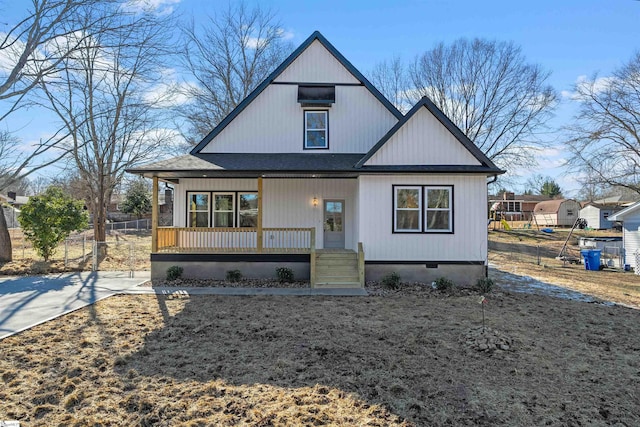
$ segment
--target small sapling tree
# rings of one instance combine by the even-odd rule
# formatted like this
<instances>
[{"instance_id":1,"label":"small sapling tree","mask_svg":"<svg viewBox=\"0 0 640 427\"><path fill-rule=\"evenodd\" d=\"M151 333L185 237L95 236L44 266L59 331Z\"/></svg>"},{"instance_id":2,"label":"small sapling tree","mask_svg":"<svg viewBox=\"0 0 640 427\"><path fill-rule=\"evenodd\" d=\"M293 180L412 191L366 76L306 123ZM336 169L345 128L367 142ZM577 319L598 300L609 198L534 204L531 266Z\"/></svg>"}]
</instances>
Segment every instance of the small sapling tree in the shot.
<instances>
[{"instance_id":1,"label":"small sapling tree","mask_svg":"<svg viewBox=\"0 0 640 427\"><path fill-rule=\"evenodd\" d=\"M50 187L42 195L31 197L23 207L18 217L26 238L32 243L37 253L47 262L54 252L59 243L68 237L72 231L79 230L88 226L88 216L84 209L84 203L68 196L58 187Z\"/></svg>"}]
</instances>

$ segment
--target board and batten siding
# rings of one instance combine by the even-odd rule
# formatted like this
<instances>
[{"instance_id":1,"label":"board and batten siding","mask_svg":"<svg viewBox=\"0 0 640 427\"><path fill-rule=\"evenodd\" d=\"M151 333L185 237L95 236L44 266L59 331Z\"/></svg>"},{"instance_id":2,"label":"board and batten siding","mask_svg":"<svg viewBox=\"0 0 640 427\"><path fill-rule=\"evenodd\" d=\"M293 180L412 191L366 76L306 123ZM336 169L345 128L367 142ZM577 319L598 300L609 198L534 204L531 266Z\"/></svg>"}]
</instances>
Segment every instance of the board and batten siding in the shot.
<instances>
[{"instance_id":1,"label":"board and batten siding","mask_svg":"<svg viewBox=\"0 0 640 427\"><path fill-rule=\"evenodd\" d=\"M345 235L345 248L357 250L357 190L358 184L356 179L273 179L263 178L263 228L316 228L316 248L323 248L323 200L328 199L340 199L345 200L345 213L344 217ZM187 193L192 191L221 192L248 191L257 192L257 179L189 179L180 179L180 184L175 184L174 213L174 223L176 227L186 227ZM312 203L314 197L318 198L318 206L314 207Z\"/></svg>"},{"instance_id":2,"label":"board and batten siding","mask_svg":"<svg viewBox=\"0 0 640 427\"><path fill-rule=\"evenodd\" d=\"M421 108L418 112L393 135L365 164L370 165L481 165L478 160L452 135L450 131L425 108Z\"/></svg>"},{"instance_id":3,"label":"board and batten siding","mask_svg":"<svg viewBox=\"0 0 640 427\"><path fill-rule=\"evenodd\" d=\"M304 110L297 101L298 85L277 85L271 84L214 138L201 152L206 153L299 153L307 151L317 153L366 153L398 120L363 86L337 86L335 90L336 99L334 104L328 109L329 137L329 150L304 150Z\"/></svg>"},{"instance_id":4,"label":"board and batten siding","mask_svg":"<svg viewBox=\"0 0 640 427\"><path fill-rule=\"evenodd\" d=\"M317 39L294 60L275 80L275 82L286 82L327 83L358 84L359 80L348 71Z\"/></svg>"},{"instance_id":5,"label":"board and batten siding","mask_svg":"<svg viewBox=\"0 0 640 427\"><path fill-rule=\"evenodd\" d=\"M324 213L323 201L329 199L340 199L345 200L344 226L345 230L345 248L357 250L357 230L356 221L358 183L356 179L264 179L263 184L263 225L268 228L291 227L316 228L316 248L323 248L323 228ZM318 206L314 207L312 203L314 197L318 198Z\"/></svg>"},{"instance_id":6,"label":"board and batten siding","mask_svg":"<svg viewBox=\"0 0 640 427\"><path fill-rule=\"evenodd\" d=\"M222 178L218 179L194 178L181 178L179 184L174 184L174 220L173 224L177 227L186 227L187 197L187 192L198 191L233 192L238 191L257 192L257 179L234 179Z\"/></svg>"},{"instance_id":7,"label":"board and batten siding","mask_svg":"<svg viewBox=\"0 0 640 427\"><path fill-rule=\"evenodd\" d=\"M364 244L365 257L367 261L485 261L487 257L487 191L486 176L460 176L430 175L426 176L360 176L359 181L359 238ZM393 233L393 185L452 185L454 189L453 202L454 234Z\"/></svg>"},{"instance_id":8,"label":"board and batten siding","mask_svg":"<svg viewBox=\"0 0 640 427\"><path fill-rule=\"evenodd\" d=\"M640 268L637 264L635 254L640 248L640 218L636 216L633 218L625 218L623 222L623 239L625 255L625 264L629 264L634 269Z\"/></svg>"}]
</instances>

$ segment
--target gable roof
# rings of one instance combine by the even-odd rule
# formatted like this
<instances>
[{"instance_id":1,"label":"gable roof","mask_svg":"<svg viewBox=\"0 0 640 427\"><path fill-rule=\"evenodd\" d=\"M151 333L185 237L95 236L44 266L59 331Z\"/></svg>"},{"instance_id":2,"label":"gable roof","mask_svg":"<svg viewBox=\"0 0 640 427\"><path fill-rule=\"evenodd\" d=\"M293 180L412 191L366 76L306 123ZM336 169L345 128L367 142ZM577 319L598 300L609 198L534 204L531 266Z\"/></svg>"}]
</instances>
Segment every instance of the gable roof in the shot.
<instances>
[{"instance_id":1,"label":"gable roof","mask_svg":"<svg viewBox=\"0 0 640 427\"><path fill-rule=\"evenodd\" d=\"M443 124L460 143L486 168L490 171L500 174L506 172L497 167L443 112L425 95L395 126L391 128L387 134L356 164L356 168L362 168L369 159L376 153L423 107L427 109L439 122Z\"/></svg>"},{"instance_id":2,"label":"gable roof","mask_svg":"<svg viewBox=\"0 0 640 427\"><path fill-rule=\"evenodd\" d=\"M613 221L624 221L624 217L628 216L628 215L632 214L640 209L640 201L639 201L624 209L612 215L609 215L608 220Z\"/></svg>"},{"instance_id":3,"label":"gable roof","mask_svg":"<svg viewBox=\"0 0 640 427\"><path fill-rule=\"evenodd\" d=\"M190 153L196 155L212 140L252 102L256 98L290 65L316 40L320 42L341 64L375 96L397 119L401 120L403 116L401 112L374 86L318 31L315 31L286 59L261 83L239 104L207 135L203 138L201 142L192 149Z\"/></svg>"}]
</instances>

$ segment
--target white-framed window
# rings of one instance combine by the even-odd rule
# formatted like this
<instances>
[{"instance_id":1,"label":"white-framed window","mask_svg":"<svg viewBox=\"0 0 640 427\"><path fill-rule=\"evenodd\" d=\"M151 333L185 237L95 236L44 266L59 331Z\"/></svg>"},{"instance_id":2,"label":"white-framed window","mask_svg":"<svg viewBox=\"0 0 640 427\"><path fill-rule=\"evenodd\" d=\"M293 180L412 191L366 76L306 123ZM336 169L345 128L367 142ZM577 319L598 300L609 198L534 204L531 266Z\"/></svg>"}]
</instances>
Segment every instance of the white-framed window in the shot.
<instances>
[{"instance_id":1,"label":"white-framed window","mask_svg":"<svg viewBox=\"0 0 640 427\"><path fill-rule=\"evenodd\" d=\"M325 149L329 148L328 131L328 111L324 110L304 110L304 149Z\"/></svg>"},{"instance_id":2,"label":"white-framed window","mask_svg":"<svg viewBox=\"0 0 640 427\"><path fill-rule=\"evenodd\" d=\"M452 232L451 212L452 208L452 196L451 187L441 187L430 186L424 187L425 195L425 217L424 232Z\"/></svg>"},{"instance_id":3,"label":"white-framed window","mask_svg":"<svg viewBox=\"0 0 640 427\"><path fill-rule=\"evenodd\" d=\"M425 186L403 185L393 185L393 233L453 233L453 186Z\"/></svg>"},{"instance_id":4,"label":"white-framed window","mask_svg":"<svg viewBox=\"0 0 640 427\"><path fill-rule=\"evenodd\" d=\"M228 192L230 193L213 193L213 227L235 227L235 193Z\"/></svg>"},{"instance_id":5,"label":"white-framed window","mask_svg":"<svg viewBox=\"0 0 640 427\"><path fill-rule=\"evenodd\" d=\"M187 227L210 227L210 193L206 192L188 192L187 194L188 200Z\"/></svg>"},{"instance_id":6,"label":"white-framed window","mask_svg":"<svg viewBox=\"0 0 640 427\"><path fill-rule=\"evenodd\" d=\"M258 194L256 193L242 192L238 194L238 227L250 227L254 228L257 227L258 201Z\"/></svg>"},{"instance_id":7,"label":"white-framed window","mask_svg":"<svg viewBox=\"0 0 640 427\"><path fill-rule=\"evenodd\" d=\"M422 212L422 187L416 186L394 186L394 224L393 228L394 232L421 232Z\"/></svg>"}]
</instances>

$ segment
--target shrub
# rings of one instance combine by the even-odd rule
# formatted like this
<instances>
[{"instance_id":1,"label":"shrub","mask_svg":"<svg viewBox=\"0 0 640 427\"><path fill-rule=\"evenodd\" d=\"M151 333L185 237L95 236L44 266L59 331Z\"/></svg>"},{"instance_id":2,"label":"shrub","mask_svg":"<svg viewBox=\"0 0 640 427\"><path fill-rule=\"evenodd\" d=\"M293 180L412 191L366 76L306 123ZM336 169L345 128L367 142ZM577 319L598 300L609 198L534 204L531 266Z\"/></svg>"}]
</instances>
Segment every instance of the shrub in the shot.
<instances>
[{"instance_id":1,"label":"shrub","mask_svg":"<svg viewBox=\"0 0 640 427\"><path fill-rule=\"evenodd\" d=\"M435 280L435 286L437 290L444 291L449 291L453 289L455 285L455 284L452 280L448 279L445 277L440 277Z\"/></svg>"},{"instance_id":2,"label":"shrub","mask_svg":"<svg viewBox=\"0 0 640 427\"><path fill-rule=\"evenodd\" d=\"M383 277L382 280L382 286L388 289L398 289L401 279L398 273L394 272L391 272Z\"/></svg>"},{"instance_id":3,"label":"shrub","mask_svg":"<svg viewBox=\"0 0 640 427\"><path fill-rule=\"evenodd\" d=\"M59 187L49 187L43 194L33 197L23 206L18 218L24 232L25 238L31 242L37 254L48 261L53 254L59 243L63 242L73 231L86 228L88 220L88 214L83 210L84 203L66 195Z\"/></svg>"},{"instance_id":4,"label":"shrub","mask_svg":"<svg viewBox=\"0 0 640 427\"><path fill-rule=\"evenodd\" d=\"M239 270L235 269L237 270L230 270L226 272L226 280L230 282L237 282L241 280L242 278L242 274Z\"/></svg>"},{"instance_id":5,"label":"shrub","mask_svg":"<svg viewBox=\"0 0 640 427\"><path fill-rule=\"evenodd\" d=\"M292 269L287 267L279 267L277 268L276 269L276 274L278 278L281 283L287 282L289 283L294 281L294 274Z\"/></svg>"},{"instance_id":6,"label":"shrub","mask_svg":"<svg viewBox=\"0 0 640 427\"><path fill-rule=\"evenodd\" d=\"M167 269L167 280L171 281L176 280L182 277L183 271L183 267L179 266L172 266Z\"/></svg>"},{"instance_id":7,"label":"shrub","mask_svg":"<svg viewBox=\"0 0 640 427\"><path fill-rule=\"evenodd\" d=\"M477 280L476 285L481 294L485 294L490 293L494 285L494 281L490 278L486 277L487 278L482 278Z\"/></svg>"}]
</instances>

